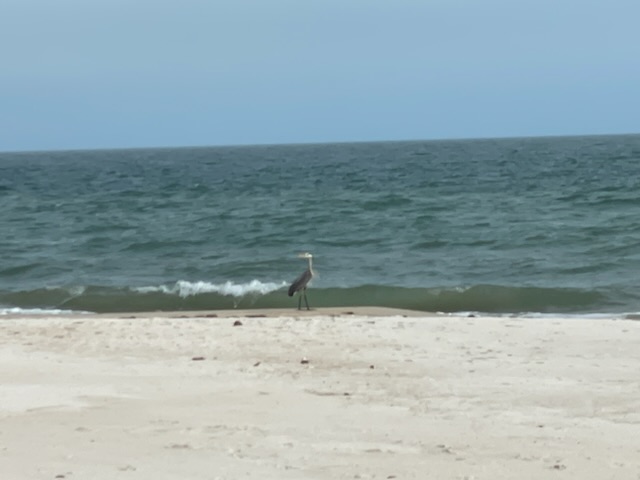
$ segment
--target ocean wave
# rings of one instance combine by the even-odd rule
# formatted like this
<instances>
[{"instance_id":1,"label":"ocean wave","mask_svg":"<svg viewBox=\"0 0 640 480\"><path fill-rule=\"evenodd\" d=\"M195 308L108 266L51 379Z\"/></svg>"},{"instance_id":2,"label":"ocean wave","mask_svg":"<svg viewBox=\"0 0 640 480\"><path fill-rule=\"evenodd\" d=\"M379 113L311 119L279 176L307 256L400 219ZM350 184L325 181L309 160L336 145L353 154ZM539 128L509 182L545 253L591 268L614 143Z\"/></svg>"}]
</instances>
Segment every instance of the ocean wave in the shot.
<instances>
[{"instance_id":1,"label":"ocean wave","mask_svg":"<svg viewBox=\"0 0 640 480\"><path fill-rule=\"evenodd\" d=\"M342 288L309 288L308 297L311 308L328 307L377 306L444 313L469 312L494 314L531 313L551 314L582 313L623 313L633 299L627 298L635 292L615 290L477 285L464 287L418 288L378 285L362 285ZM212 310L242 308L295 308L298 300L287 297L285 282L266 282L255 280L244 283L229 281L218 283L180 280L173 284L139 287L121 287L91 286L68 288L53 288L16 292L0 292L0 307L7 311L14 309L30 310L34 309L107 313L119 312Z\"/></svg>"},{"instance_id":2,"label":"ocean wave","mask_svg":"<svg viewBox=\"0 0 640 480\"><path fill-rule=\"evenodd\" d=\"M133 288L133 290L140 293L154 293L158 292L171 295L177 295L182 298L208 293L217 293L225 296L242 297L255 294L264 295L287 286L287 282L262 282L258 280L253 280L247 283L236 283L229 281L219 284L201 281L191 282L183 280L179 280L175 284L171 285L150 286Z\"/></svg>"}]
</instances>

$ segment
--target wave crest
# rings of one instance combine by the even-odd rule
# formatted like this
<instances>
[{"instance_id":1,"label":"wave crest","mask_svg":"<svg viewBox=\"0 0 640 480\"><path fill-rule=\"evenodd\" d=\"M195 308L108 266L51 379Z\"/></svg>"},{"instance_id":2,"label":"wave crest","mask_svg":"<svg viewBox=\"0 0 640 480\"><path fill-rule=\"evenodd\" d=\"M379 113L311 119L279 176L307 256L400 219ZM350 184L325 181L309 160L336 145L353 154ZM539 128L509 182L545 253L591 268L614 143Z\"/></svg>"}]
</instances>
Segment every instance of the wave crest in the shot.
<instances>
[{"instance_id":1,"label":"wave crest","mask_svg":"<svg viewBox=\"0 0 640 480\"><path fill-rule=\"evenodd\" d=\"M229 281L219 284L201 281L193 282L181 280L172 285L149 286L134 288L133 291L141 293L161 293L178 296L184 298L206 293L216 293L225 296L231 296L239 298L249 295L265 295L285 287L288 283L262 282L255 279L247 283L236 283Z\"/></svg>"}]
</instances>

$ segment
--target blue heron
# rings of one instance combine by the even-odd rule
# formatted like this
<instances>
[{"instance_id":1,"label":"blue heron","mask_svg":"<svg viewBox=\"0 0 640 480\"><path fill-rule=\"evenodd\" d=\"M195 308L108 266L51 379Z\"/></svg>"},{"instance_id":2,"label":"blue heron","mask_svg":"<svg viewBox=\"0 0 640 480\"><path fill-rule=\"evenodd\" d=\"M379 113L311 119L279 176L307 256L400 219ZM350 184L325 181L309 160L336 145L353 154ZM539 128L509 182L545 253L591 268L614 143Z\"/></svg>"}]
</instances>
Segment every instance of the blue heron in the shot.
<instances>
[{"instance_id":1,"label":"blue heron","mask_svg":"<svg viewBox=\"0 0 640 480\"><path fill-rule=\"evenodd\" d=\"M301 310L301 306L302 296L304 298L307 310L310 310L306 293L307 286L315 274L312 268L312 260L313 256L309 253L302 253L298 255L299 258L308 258L308 267L290 286L288 290L288 296L292 296L299 291L298 310Z\"/></svg>"}]
</instances>

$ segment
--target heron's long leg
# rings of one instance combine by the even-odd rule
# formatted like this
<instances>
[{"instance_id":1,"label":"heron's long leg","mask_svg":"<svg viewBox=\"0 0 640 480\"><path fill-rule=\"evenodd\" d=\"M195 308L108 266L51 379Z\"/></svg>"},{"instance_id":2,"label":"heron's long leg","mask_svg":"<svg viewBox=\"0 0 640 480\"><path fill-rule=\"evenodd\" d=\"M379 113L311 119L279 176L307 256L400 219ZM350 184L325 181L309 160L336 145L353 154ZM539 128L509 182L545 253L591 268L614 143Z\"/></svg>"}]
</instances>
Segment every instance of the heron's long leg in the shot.
<instances>
[{"instance_id":1,"label":"heron's long leg","mask_svg":"<svg viewBox=\"0 0 640 480\"><path fill-rule=\"evenodd\" d=\"M303 290L304 294L304 298L307 309L307 310L311 310L310 309L307 298L306 289L306 288Z\"/></svg>"},{"instance_id":2,"label":"heron's long leg","mask_svg":"<svg viewBox=\"0 0 640 480\"><path fill-rule=\"evenodd\" d=\"M299 294L298 297L298 310L301 310L301 304L302 298L302 294Z\"/></svg>"}]
</instances>

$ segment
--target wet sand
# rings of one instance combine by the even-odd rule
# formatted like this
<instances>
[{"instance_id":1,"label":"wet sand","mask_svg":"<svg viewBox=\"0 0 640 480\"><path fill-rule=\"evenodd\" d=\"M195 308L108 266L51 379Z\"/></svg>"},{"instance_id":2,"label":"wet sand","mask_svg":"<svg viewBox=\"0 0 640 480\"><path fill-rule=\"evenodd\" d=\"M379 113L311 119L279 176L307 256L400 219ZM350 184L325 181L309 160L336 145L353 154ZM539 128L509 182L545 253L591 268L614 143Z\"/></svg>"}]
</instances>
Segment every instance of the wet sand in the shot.
<instances>
[{"instance_id":1,"label":"wet sand","mask_svg":"<svg viewBox=\"0 0 640 480\"><path fill-rule=\"evenodd\" d=\"M310 311L266 310L59 316L2 316L0 324L0 478L7 479L334 479L542 479L640 479L640 322L634 320L590 319L455 317L400 310L353 307Z\"/></svg>"}]
</instances>

